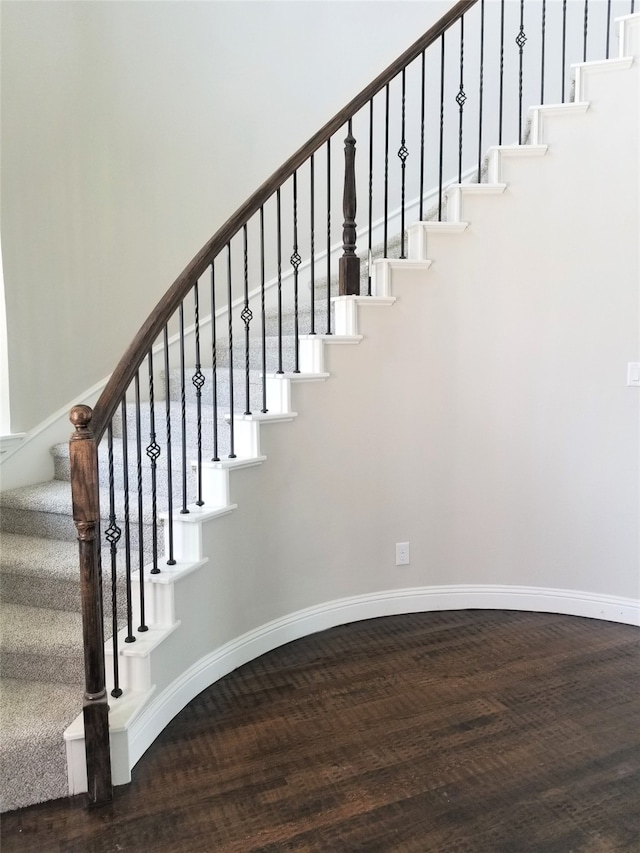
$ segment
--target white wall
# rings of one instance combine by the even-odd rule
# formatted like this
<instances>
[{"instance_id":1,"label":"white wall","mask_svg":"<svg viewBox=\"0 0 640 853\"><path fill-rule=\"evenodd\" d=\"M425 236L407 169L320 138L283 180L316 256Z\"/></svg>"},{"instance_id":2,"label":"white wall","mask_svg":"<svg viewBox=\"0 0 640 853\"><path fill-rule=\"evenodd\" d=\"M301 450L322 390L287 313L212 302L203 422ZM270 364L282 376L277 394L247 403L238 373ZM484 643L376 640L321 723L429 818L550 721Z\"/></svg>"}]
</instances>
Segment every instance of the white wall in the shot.
<instances>
[{"instance_id":1,"label":"white wall","mask_svg":"<svg viewBox=\"0 0 640 853\"><path fill-rule=\"evenodd\" d=\"M361 308L361 345L329 348L327 383L296 386L293 406L300 414L293 424L265 428L262 448L269 458L263 467L233 474L231 498L240 508L207 529L206 607L214 610L189 630L208 633L213 647L272 619L327 601L386 590L454 585L516 585L544 591L574 590L592 597L591 615L598 615L597 601L610 595L640 601L640 391L626 385L626 365L640 354L640 249L638 70L591 75L585 96L593 100L587 115L549 120L546 125L547 156L505 163L504 178L509 185L504 195L469 201L464 215L471 223L465 234L443 235L431 242L432 267L425 273L394 273L396 304L391 308ZM411 542L411 566L395 567L395 542ZM595 179L587 185L583 176L590 170Z\"/></svg>"},{"instance_id":2,"label":"white wall","mask_svg":"<svg viewBox=\"0 0 640 853\"><path fill-rule=\"evenodd\" d=\"M380 2L16 2L3 2L2 54L2 219L14 431L29 429L109 373L137 328L173 279L224 220L278 165L443 13L450 3Z\"/></svg>"},{"instance_id":3,"label":"white wall","mask_svg":"<svg viewBox=\"0 0 640 853\"><path fill-rule=\"evenodd\" d=\"M152 671L157 693L135 722L135 759L183 704L230 669L278 644L331 625L395 612L473 607L552 611L638 624L640 600L640 391L626 385L626 364L640 353L640 311L638 67L622 72L592 72L587 83L588 113L545 120L546 155L504 163L505 194L465 202L466 232L432 239L430 269L393 271L394 306L360 308L360 330L366 337L357 347L328 346L329 381L296 385L292 405L299 415L292 423L263 426L260 449L268 456L264 466L233 471L230 498L239 508L203 527L202 545L209 562L177 583L175 615L182 622L159 652ZM411 565L395 566L395 542L411 542ZM599 179L586 186L584 173L601 163Z\"/></svg>"}]
</instances>

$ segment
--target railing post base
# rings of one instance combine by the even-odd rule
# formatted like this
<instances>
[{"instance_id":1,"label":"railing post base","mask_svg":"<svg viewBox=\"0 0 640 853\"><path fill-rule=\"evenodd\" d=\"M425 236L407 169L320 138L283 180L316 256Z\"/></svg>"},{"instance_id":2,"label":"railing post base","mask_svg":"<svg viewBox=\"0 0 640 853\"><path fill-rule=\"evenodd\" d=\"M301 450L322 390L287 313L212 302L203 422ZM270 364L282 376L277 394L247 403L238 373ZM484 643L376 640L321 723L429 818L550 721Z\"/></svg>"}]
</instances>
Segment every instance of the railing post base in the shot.
<instances>
[{"instance_id":1,"label":"railing post base","mask_svg":"<svg viewBox=\"0 0 640 853\"><path fill-rule=\"evenodd\" d=\"M88 801L89 806L100 805L111 801L113 796L110 762L110 755L106 754L106 767L103 744L109 742L109 707L106 689L103 696L96 698L89 699L85 697L83 711L87 765Z\"/></svg>"},{"instance_id":2,"label":"railing post base","mask_svg":"<svg viewBox=\"0 0 640 853\"><path fill-rule=\"evenodd\" d=\"M355 255L344 255L339 260L339 295L360 295L360 258Z\"/></svg>"}]
</instances>

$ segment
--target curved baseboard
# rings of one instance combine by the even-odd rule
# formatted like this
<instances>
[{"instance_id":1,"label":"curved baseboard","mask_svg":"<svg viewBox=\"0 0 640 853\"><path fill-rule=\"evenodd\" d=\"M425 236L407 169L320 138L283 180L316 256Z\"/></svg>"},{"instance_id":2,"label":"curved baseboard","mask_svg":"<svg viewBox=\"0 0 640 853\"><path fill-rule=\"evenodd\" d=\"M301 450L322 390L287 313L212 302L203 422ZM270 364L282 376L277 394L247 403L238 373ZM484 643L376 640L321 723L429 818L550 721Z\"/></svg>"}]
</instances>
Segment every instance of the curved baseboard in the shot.
<instances>
[{"instance_id":1,"label":"curved baseboard","mask_svg":"<svg viewBox=\"0 0 640 853\"><path fill-rule=\"evenodd\" d=\"M475 585L423 587L384 591L335 600L301 610L267 623L225 644L199 660L149 703L132 722L129 729L129 755L132 768L169 722L200 692L237 668L261 655L289 642L345 623L384 616L418 612L467 609L499 609L557 613L640 626L640 600L568 590L519 586Z\"/></svg>"}]
</instances>

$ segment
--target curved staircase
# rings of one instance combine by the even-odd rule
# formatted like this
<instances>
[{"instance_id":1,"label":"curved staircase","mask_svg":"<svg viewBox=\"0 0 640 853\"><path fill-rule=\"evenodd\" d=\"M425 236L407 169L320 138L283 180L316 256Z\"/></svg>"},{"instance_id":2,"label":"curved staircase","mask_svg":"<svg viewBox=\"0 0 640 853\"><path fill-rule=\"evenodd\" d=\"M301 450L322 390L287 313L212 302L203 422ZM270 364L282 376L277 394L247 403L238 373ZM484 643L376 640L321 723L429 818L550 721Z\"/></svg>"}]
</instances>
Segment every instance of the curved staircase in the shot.
<instances>
[{"instance_id":1,"label":"curved staircase","mask_svg":"<svg viewBox=\"0 0 640 853\"><path fill-rule=\"evenodd\" d=\"M372 295L335 297L333 335L299 335L299 373L292 372L295 338L268 338L267 409L263 414L260 363L249 364L250 414L244 414L244 364L236 364L235 458L229 458L227 345L219 343L216 388L219 417L216 427L218 460L214 461L211 372L204 368L204 395L199 402L174 367L167 378L171 409L185 416L188 459L203 458L190 474L187 514L178 512L183 498L179 466L173 478L175 564L144 578L147 629L128 645L127 615L117 603L121 698L110 701L111 757L114 784L128 782L132 767L168 721L204 687L249 659L296 637L350 620L412 610L483 606L551 610L638 624L632 518L618 525L620 507L638 504L637 490L612 449L595 454L615 434L631 455L638 425L627 422L639 403L614 386L636 330L629 318L638 297L628 236L638 224L637 198L624 206L624 223L594 223L593 211L610 211L622 176L635 172L632 120L619 106L637 104L640 15L625 18L620 58L577 66L574 103L532 108L530 144L493 146L487 156L486 183L451 184L446 191L445 219L407 224L407 258L383 258L372 263ZM68 445L54 446L56 480L2 493L1 624L3 811L87 789L82 718L83 660L76 536L72 515ZM108 483L110 468L134 485L139 471L135 456L123 462L121 413L114 421L112 448L100 445L101 482ZM414 562L404 577L381 554L392 537L411 539ZM585 166L616 144L609 180L584 185ZM607 254L594 244L600 239L612 246L631 277L606 288ZM601 538L587 524L601 506L596 492L624 481L628 491L597 517ZM128 435L149 431L149 409L139 415L130 401L125 408ZM125 583L121 564L115 581L105 579L105 636L115 624L108 608L112 589ZM167 507L166 462L159 458L158 511ZM569 565L575 558L585 568L585 587L571 587ZM149 562L154 519L144 517L142 553ZM138 494L131 488L131 549L136 550ZM138 573L133 569L133 631L141 618ZM578 509L560 494L568 477L584 505ZM103 488L101 528L110 525L110 490ZM591 568L607 560L617 567L602 583ZM519 560L528 584L514 583L507 566ZM173 435L174 461L182 457L182 435ZM586 415L600 405L608 414L590 421ZM561 324L577 324L569 345ZM277 373L279 347L285 352L285 372ZM112 552L103 543L105 577ZM588 379L575 373L582 364L589 369ZM199 474L204 505L197 506ZM545 490L535 478L543 467ZM348 544L338 554L330 543ZM160 425L157 443L167 445ZM158 393L157 410L168 408ZM115 686L107 665L107 687Z\"/></svg>"}]
</instances>

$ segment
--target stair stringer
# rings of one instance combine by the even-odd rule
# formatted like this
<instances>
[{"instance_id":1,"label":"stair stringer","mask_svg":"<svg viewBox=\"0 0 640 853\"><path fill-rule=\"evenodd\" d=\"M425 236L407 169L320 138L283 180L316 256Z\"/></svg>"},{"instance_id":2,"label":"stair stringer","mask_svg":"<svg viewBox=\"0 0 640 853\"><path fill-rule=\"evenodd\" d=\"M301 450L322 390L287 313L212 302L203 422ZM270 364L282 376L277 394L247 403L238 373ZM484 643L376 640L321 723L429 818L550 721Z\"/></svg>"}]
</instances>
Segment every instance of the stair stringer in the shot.
<instances>
[{"instance_id":1,"label":"stair stringer","mask_svg":"<svg viewBox=\"0 0 640 853\"><path fill-rule=\"evenodd\" d=\"M394 318L383 325L367 310L366 334L396 348L357 347L348 366L339 346L321 356L333 380L314 389L302 382L295 389L298 416L288 430L260 432L260 449L283 464L263 467L259 491L246 466L234 471L233 490L238 510L199 526L202 548L209 558L206 569L189 574L175 587L176 615L180 614L195 578L202 580L196 597L191 589L189 619L180 621L195 649L209 649L163 690L150 697L130 725L130 758L141 755L164 725L210 681L261 652L248 640L273 625L286 626L261 645L262 652L302 634L297 627L310 610L325 613L314 629L379 614L371 606L360 616L344 602L377 600L383 612L391 599L415 606L410 590L500 590L498 598L487 599L486 606L505 606L505 592L525 589L539 598L564 591L564 599L589 604L566 612L637 622L638 597L628 570L631 551L629 523L616 526L616 512L602 505L597 529L581 528L570 515L565 520L571 535L555 526L544 505L555 501L553 467L546 461L547 487L526 496L529 503L512 519L515 502L508 486L509 466L500 465L499 478L487 462L500 463L487 420L486 382L477 368L496 370L502 363L491 350L496 338L505 343L504 324L494 321L485 359L474 363L474 340L458 338L444 356L429 362L438 328L428 310L447 299L451 308L463 308L462 293L471 303L450 329L456 335L471 329L475 311L489 324L493 315L485 303L498 295L508 301L515 296L491 281L487 259L495 255L496 237L530 194L518 173L532 169L532 162L515 161L508 163L509 185L503 196L506 213L491 200L469 199L469 228L455 240L465 239L472 256L463 267L456 247L442 249L430 270L393 266ZM524 383L511 370L511 404L498 412L510 428L527 426L526 396L515 393ZM393 538L411 538L415 564L399 576L386 551ZM547 546L562 534L575 551L571 556L580 573L574 577ZM540 251L540 233L520 242L519 264L527 264L527 284L537 284L531 270L534 251ZM521 445L513 446L510 432L499 451L518 464ZM588 280L590 298L602 296L581 265L579 276ZM321 506L323 537L310 538ZM536 171L536 191L555 185ZM468 444L483 438L477 460L470 457ZM454 491L474 498L459 508L452 499ZM286 376L275 380L289 387L278 399L291 403L290 384ZM320 401L312 418L307 396L313 390ZM532 458L524 468L530 477L537 476L538 460ZM399 367L413 362L407 381L399 382ZM609 358L606 381L599 375L600 386L608 388L614 372ZM615 412L637 410L611 398ZM624 479L624 500L639 500ZM555 113L553 125L575 121L566 115ZM385 415L380 400L393 400L393 411ZM572 249L554 262L575 262ZM454 373L447 369L452 353L459 360ZM453 393L451 382L468 397L463 402ZM506 340L514 348L519 342L515 329ZM628 429L621 440L632 457ZM478 606L479 599L467 596L464 606ZM593 324L593 309L579 317ZM481 294L479 274L491 293ZM483 265L476 249L486 244ZM607 573L601 567L606 544ZM625 342L634 337L625 325ZM596 472L606 478L607 471L599 465ZM344 302L347 317L354 305ZM527 607L524 594L517 607ZM502 402L492 394L491 406ZM344 408L350 418L336 416ZM426 397L436 412L423 405ZM588 453L580 463L593 462Z\"/></svg>"}]
</instances>

